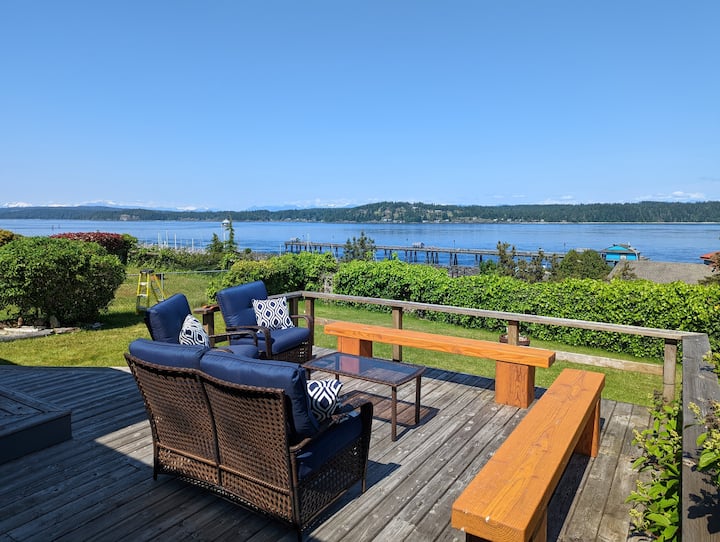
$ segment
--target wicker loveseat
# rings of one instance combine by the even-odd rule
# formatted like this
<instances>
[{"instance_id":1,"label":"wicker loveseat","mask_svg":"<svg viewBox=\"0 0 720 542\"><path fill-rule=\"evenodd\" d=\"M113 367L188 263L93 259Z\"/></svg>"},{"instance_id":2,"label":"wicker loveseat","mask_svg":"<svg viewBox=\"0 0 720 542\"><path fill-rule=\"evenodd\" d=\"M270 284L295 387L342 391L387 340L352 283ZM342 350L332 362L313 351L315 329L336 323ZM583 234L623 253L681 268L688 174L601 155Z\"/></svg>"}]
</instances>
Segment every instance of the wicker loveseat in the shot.
<instances>
[{"instance_id":1,"label":"wicker loveseat","mask_svg":"<svg viewBox=\"0 0 720 542\"><path fill-rule=\"evenodd\" d=\"M171 474L198 485L255 511L270 515L295 527L300 540L303 529L320 517L322 512L358 481L364 492L372 416L372 403L365 403L320 424L311 410L307 393L305 370L298 364L245 357L221 350L138 339L131 343L125 357L144 399L151 426L154 451L154 479L160 474Z\"/></svg>"}]
</instances>

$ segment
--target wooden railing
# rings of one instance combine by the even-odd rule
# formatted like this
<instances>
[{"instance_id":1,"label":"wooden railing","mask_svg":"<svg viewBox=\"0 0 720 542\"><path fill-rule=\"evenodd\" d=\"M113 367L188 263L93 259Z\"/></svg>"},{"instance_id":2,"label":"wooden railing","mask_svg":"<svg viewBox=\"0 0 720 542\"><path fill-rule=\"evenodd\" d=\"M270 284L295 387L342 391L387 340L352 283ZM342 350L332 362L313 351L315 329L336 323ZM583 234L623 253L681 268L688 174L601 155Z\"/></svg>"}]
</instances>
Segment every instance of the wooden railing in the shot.
<instances>
[{"instance_id":1,"label":"wooden railing","mask_svg":"<svg viewBox=\"0 0 720 542\"><path fill-rule=\"evenodd\" d=\"M720 495L717 488L710 483L707 476L696 469L698 456L696 442L697 437L704 428L692 423L694 416L687 406L692 402L706 408L709 400L720 401L720 386L717 378L705 357L710 350L709 338L706 334L680 331L524 314L384 299L306 291L286 293L293 313L297 313L300 300L305 299L305 314L315 317L314 300L357 303L390 307L392 312L392 326L402 328L403 311L431 311L502 320L507 321L508 339L509 344L518 344L520 322L544 325L570 327L598 331L661 338L664 342L663 385L663 397L669 401L675 398L678 344L682 343L683 360L682 393L684 422L683 431L683 449L681 526L683 539L713 542L720 542ZM402 359L402 346L393 346L393 359Z\"/></svg>"},{"instance_id":2,"label":"wooden railing","mask_svg":"<svg viewBox=\"0 0 720 542\"><path fill-rule=\"evenodd\" d=\"M419 311L440 312L507 321L508 343L519 344L519 327L521 322L552 326L571 327L611 333L617 333L660 338L664 340L663 395L667 400L672 400L675 395L678 343L688 337L702 335L697 333L580 320L470 308L366 297L324 293L320 292L303 291L286 294L291 304L295 303L295 311L299 299L304 298L306 302L305 312L314 317L314 299L367 304L390 307L392 311L393 327L402 328L403 311ZM401 347L395 347L392 359L402 359Z\"/></svg>"}]
</instances>

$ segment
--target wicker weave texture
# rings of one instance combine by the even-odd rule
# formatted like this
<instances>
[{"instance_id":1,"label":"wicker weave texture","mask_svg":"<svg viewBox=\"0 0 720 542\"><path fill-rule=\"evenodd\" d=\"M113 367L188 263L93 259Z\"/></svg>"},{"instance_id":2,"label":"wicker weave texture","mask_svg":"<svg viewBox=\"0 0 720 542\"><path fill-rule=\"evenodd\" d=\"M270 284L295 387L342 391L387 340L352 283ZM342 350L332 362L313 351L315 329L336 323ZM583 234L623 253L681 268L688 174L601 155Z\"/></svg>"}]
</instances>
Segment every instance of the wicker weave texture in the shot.
<instances>
[{"instance_id":1,"label":"wicker weave texture","mask_svg":"<svg viewBox=\"0 0 720 542\"><path fill-rule=\"evenodd\" d=\"M300 531L318 518L327 507L358 481L362 481L364 490L372 419L372 403L360 405L363 429L362 434L344 449L338 451L322 466L305 480L298 481L297 456L303 452L303 445L290 447L290 404L283 390L236 385L221 381L196 370L159 367L127 354L126 358L143 396L151 425L155 455L154 474L162 473L175 475L249 508L272 516L294 526Z\"/></svg>"}]
</instances>

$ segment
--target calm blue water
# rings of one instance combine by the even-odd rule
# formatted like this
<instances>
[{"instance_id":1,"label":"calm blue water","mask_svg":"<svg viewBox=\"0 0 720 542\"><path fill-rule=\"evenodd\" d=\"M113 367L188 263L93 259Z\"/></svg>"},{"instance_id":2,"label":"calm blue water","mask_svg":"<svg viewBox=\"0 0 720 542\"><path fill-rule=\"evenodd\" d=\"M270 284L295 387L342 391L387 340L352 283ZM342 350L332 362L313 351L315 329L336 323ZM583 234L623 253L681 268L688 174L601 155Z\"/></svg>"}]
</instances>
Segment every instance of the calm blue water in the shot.
<instances>
[{"instance_id":1,"label":"calm blue water","mask_svg":"<svg viewBox=\"0 0 720 542\"><path fill-rule=\"evenodd\" d=\"M571 249L586 248L599 251L618 243L630 244L650 260L701 264L700 255L720 249L720 223L688 224L561 224L555 223L505 224L339 224L291 222L239 222L234 224L236 242L239 248L268 253L280 253L284 251L284 242L294 237L304 241L342 244L354 237L359 237L362 231L378 245L408 246L421 241L427 246L446 248L494 249L499 241L506 242L520 250L535 251L541 248L546 252L566 252ZM0 227L26 236L43 236L57 233L98 231L130 234L138 238L139 242L181 248L202 248L209 243L214 232L222 240L224 232L221 223L177 221L140 221L136 222L106 221L0 220ZM466 261L459 264L473 265L473 257Z\"/></svg>"}]
</instances>

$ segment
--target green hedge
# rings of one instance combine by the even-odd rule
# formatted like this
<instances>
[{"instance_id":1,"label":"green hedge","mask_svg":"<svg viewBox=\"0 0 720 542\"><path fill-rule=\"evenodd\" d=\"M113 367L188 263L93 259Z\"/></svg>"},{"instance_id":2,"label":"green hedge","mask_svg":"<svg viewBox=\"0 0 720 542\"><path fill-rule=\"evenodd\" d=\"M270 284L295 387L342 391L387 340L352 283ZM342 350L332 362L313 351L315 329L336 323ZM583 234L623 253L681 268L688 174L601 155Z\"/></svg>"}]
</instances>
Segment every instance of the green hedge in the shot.
<instances>
[{"instance_id":1,"label":"green hedge","mask_svg":"<svg viewBox=\"0 0 720 542\"><path fill-rule=\"evenodd\" d=\"M341 266L334 278L334 293L383 298L567 318L572 319L707 333L714 351L720 347L720 286L689 285L684 283L658 284L641 280L608 282L589 279L569 279L557 282L528 283L517 279L490 274L450 278L445 270L417 264L409 264L395 259L379 262L356 261ZM596 332L582 329L532 324L522 324L523 332L538 339L599 348L645 357L663 357L663 340L637 336ZM434 312L426 317L470 327L504 331L505 321Z\"/></svg>"}]
</instances>

